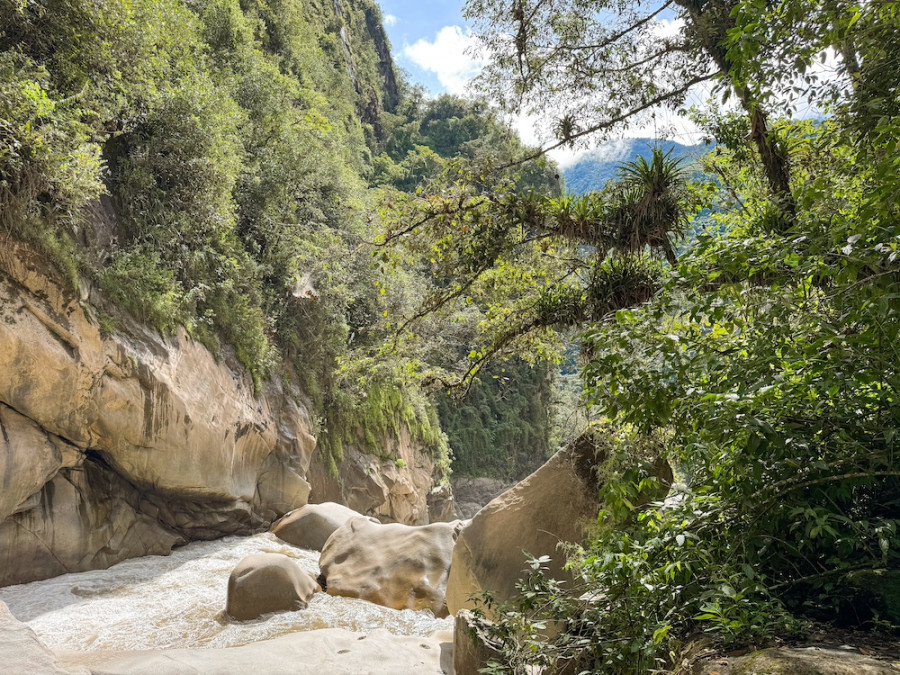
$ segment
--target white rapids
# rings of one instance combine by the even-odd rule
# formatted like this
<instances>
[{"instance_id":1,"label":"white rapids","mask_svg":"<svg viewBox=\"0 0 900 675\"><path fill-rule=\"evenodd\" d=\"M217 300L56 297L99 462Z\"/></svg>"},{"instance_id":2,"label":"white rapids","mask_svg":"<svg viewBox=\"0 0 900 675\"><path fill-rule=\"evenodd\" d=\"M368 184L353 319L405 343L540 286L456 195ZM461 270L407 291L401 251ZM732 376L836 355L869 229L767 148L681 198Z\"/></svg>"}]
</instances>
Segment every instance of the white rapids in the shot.
<instances>
[{"instance_id":1,"label":"white rapids","mask_svg":"<svg viewBox=\"0 0 900 675\"><path fill-rule=\"evenodd\" d=\"M436 619L429 611L395 610L361 600L316 594L306 610L266 615L257 620L241 622L230 620L224 613L228 576L237 563L247 555L265 552L281 553L292 558L301 568L318 575L318 552L296 548L267 533L248 537L232 537L210 542L196 542L175 550L170 556L148 556L125 561L105 570L68 574L46 580L0 588L0 598L16 618L28 624L46 645L55 650L96 651L239 646L295 632L334 627L365 633L380 628L398 635L426 636L437 630L452 630L452 619Z\"/></svg>"}]
</instances>

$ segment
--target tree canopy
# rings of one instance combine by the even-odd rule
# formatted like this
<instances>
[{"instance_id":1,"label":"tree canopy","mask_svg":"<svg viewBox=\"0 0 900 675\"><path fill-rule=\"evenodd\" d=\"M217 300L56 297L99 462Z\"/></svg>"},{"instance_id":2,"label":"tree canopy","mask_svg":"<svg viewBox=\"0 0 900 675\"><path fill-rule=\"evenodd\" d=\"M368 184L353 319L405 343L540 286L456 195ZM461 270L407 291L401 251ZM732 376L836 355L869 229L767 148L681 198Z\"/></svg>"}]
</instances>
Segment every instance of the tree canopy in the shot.
<instances>
[{"instance_id":1,"label":"tree canopy","mask_svg":"<svg viewBox=\"0 0 900 675\"><path fill-rule=\"evenodd\" d=\"M896 460L900 412L898 360L900 293L897 132L900 85L886 64L900 62L897 3L690 1L655 4L574 0L471 0L466 8L491 59L481 85L510 111L552 112L545 124L556 130L557 145L604 138L649 116L657 105L679 110L698 82L715 82L714 99L692 110L692 119L716 145L701 164L708 178L693 185L663 153L623 168L616 182L584 198L539 196L517 188L508 176L515 163L463 163L409 202L385 241L403 241L426 257L439 283L419 313L460 311L464 301L486 306L478 344L462 367L463 383L490 357L505 353L550 356L554 327L577 326L582 332L586 400L607 420L610 461L603 466L605 508L592 541L570 552L577 585L569 589L543 577L539 560L522 581L522 601L493 615L504 617L490 629L503 646L498 672L524 672L534 664L575 672L635 673L677 667L691 642L705 634L724 646L756 643L800 632L809 617L893 631L900 622L894 600L900 564L900 472ZM646 503L654 492L653 455L662 448L682 483L667 504ZM675 237L703 206L705 228L676 256ZM807 105L823 112L818 121L797 121L788 114ZM660 18L678 21L675 35L661 33ZM548 637L548 620L562 629Z\"/></svg>"}]
</instances>

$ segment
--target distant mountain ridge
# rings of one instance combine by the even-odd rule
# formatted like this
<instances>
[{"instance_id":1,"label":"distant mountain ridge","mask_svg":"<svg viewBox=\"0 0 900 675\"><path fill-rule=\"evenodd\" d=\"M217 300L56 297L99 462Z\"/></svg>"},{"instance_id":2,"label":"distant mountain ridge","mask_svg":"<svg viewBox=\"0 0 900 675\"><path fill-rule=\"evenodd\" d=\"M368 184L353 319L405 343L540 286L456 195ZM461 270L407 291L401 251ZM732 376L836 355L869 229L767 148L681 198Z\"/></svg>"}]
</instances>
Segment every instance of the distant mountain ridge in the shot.
<instances>
[{"instance_id":1,"label":"distant mountain ridge","mask_svg":"<svg viewBox=\"0 0 900 675\"><path fill-rule=\"evenodd\" d=\"M693 162L714 147L706 144L686 145L672 141L647 138L633 138L609 142L602 145L583 157L573 165L563 169L562 173L567 191L580 195L593 190L599 190L611 179L615 177L617 168L624 162L631 161L640 156L649 159L653 148L658 145L667 153L671 151L673 156L686 158L687 162Z\"/></svg>"}]
</instances>

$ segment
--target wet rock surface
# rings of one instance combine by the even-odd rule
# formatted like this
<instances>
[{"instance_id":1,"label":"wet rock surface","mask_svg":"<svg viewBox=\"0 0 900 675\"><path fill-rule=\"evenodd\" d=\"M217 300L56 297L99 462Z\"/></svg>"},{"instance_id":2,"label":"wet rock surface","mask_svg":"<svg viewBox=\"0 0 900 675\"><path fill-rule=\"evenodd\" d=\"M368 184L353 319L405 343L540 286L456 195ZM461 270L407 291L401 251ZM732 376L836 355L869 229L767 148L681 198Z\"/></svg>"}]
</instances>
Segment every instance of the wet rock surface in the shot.
<instances>
[{"instance_id":1,"label":"wet rock surface","mask_svg":"<svg viewBox=\"0 0 900 675\"><path fill-rule=\"evenodd\" d=\"M62 469L33 496L20 511L0 523L0 586L56 576L70 571L105 568L123 559L146 555L165 555L176 545L185 541L182 536L150 514L155 508L129 483L88 458L77 467Z\"/></svg>"}]
</instances>

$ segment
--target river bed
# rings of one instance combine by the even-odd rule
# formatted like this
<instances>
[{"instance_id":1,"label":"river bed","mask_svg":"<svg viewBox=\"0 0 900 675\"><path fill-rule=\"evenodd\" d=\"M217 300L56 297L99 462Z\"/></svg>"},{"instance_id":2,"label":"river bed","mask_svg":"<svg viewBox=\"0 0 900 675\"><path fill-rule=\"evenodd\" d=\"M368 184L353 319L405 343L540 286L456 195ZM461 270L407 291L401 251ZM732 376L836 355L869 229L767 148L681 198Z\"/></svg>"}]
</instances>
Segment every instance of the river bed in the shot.
<instances>
[{"instance_id":1,"label":"river bed","mask_svg":"<svg viewBox=\"0 0 900 675\"><path fill-rule=\"evenodd\" d=\"M232 537L210 542L195 542L178 549L168 556L149 556L125 561L105 570L76 573L0 589L0 597L16 618L28 624L48 647L59 650L128 650L197 647L213 648L237 646L300 631L336 627L364 633L381 627L397 635L425 636L439 630L452 630L452 618L437 619L428 611L394 610L361 600L316 594L306 610L268 615L254 621L236 622L224 615L228 576L237 563L247 555L266 552L280 553L289 556L303 569L317 575L319 552L298 549L267 533L248 537Z\"/></svg>"}]
</instances>

